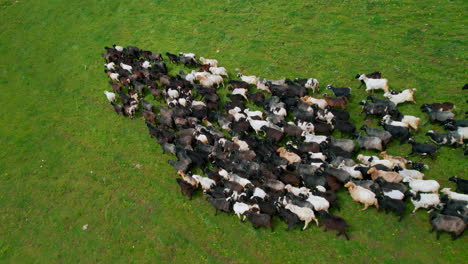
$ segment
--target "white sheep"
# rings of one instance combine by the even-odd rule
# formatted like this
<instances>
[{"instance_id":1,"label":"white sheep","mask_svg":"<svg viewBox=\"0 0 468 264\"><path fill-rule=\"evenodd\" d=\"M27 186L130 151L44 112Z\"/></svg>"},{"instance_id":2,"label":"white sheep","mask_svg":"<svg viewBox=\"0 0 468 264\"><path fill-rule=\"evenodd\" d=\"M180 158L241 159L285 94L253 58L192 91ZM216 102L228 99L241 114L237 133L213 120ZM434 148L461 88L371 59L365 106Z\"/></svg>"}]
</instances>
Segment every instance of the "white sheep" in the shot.
<instances>
[{"instance_id":1,"label":"white sheep","mask_svg":"<svg viewBox=\"0 0 468 264\"><path fill-rule=\"evenodd\" d=\"M415 103L417 102L414 99L414 91L418 90L415 88L412 89L407 89L397 94L391 94L389 91L385 92L384 97L388 98L388 99L396 105L408 101Z\"/></svg>"},{"instance_id":2,"label":"white sheep","mask_svg":"<svg viewBox=\"0 0 468 264\"><path fill-rule=\"evenodd\" d=\"M349 189L348 190L353 200L353 201L362 203L366 206L360 211L362 211L366 210L369 206L374 205L378 210L379 208L378 201L376 198L376 194L371 191L355 184L350 181L343 186Z\"/></svg>"},{"instance_id":3,"label":"white sheep","mask_svg":"<svg viewBox=\"0 0 468 264\"><path fill-rule=\"evenodd\" d=\"M314 213L312 209L304 207L300 207L292 204L288 204L284 207L293 213L297 215L300 220L305 222L305 224L302 230L305 230L310 222L313 220L316 222L317 226L319 225L318 219L316 218Z\"/></svg>"},{"instance_id":4,"label":"white sheep","mask_svg":"<svg viewBox=\"0 0 468 264\"><path fill-rule=\"evenodd\" d=\"M198 181L204 191L209 190L214 186L216 185L216 182L213 180L207 177L202 177L201 175L197 175L195 174L191 176Z\"/></svg>"},{"instance_id":5,"label":"white sheep","mask_svg":"<svg viewBox=\"0 0 468 264\"><path fill-rule=\"evenodd\" d=\"M212 67L218 67L218 61L215 59L205 59L204 57L200 57L200 61L204 64L206 65L207 64L211 66Z\"/></svg>"},{"instance_id":6,"label":"white sheep","mask_svg":"<svg viewBox=\"0 0 468 264\"><path fill-rule=\"evenodd\" d=\"M104 93L106 96L109 102L115 102L116 98L116 94L111 92L105 91L104 92Z\"/></svg>"},{"instance_id":7,"label":"white sheep","mask_svg":"<svg viewBox=\"0 0 468 264\"><path fill-rule=\"evenodd\" d=\"M223 67L210 67L209 70L212 74L218 75L225 76L229 78L228 74L225 68Z\"/></svg>"},{"instance_id":8,"label":"white sheep","mask_svg":"<svg viewBox=\"0 0 468 264\"><path fill-rule=\"evenodd\" d=\"M433 180L414 180L411 178L407 178L409 182L409 185L412 191L417 192L428 192L437 193L440 187L439 183L437 181Z\"/></svg>"},{"instance_id":9,"label":"white sheep","mask_svg":"<svg viewBox=\"0 0 468 264\"><path fill-rule=\"evenodd\" d=\"M325 99L319 99L308 96L305 96L300 98L302 102L304 102L311 105L315 104L318 105L319 108L324 109L328 106L328 105Z\"/></svg>"},{"instance_id":10,"label":"white sheep","mask_svg":"<svg viewBox=\"0 0 468 264\"><path fill-rule=\"evenodd\" d=\"M257 85L257 84L259 80L259 78L255 76L244 76L243 74L239 73L237 76L241 78L241 80L247 83Z\"/></svg>"},{"instance_id":11,"label":"white sheep","mask_svg":"<svg viewBox=\"0 0 468 264\"><path fill-rule=\"evenodd\" d=\"M133 67L129 65L122 63L120 63L121 68L123 68L125 70L129 71L131 74L132 72Z\"/></svg>"},{"instance_id":12,"label":"white sheep","mask_svg":"<svg viewBox=\"0 0 468 264\"><path fill-rule=\"evenodd\" d=\"M463 194L451 191L451 188L444 188L440 191L443 193L449 196L450 199L459 200L468 201L468 196L467 194Z\"/></svg>"},{"instance_id":13,"label":"white sheep","mask_svg":"<svg viewBox=\"0 0 468 264\"><path fill-rule=\"evenodd\" d=\"M314 208L315 211L320 211L322 210L328 212L329 206L330 208L330 203L324 198L320 196L317 196L309 194L308 199L307 197L306 201L312 204Z\"/></svg>"},{"instance_id":14,"label":"white sheep","mask_svg":"<svg viewBox=\"0 0 468 264\"><path fill-rule=\"evenodd\" d=\"M358 79L364 81L366 85L366 92L380 89L384 90L385 93L387 93L389 88L387 79L374 79L368 78L365 74L361 74Z\"/></svg>"},{"instance_id":15,"label":"white sheep","mask_svg":"<svg viewBox=\"0 0 468 264\"><path fill-rule=\"evenodd\" d=\"M438 194L436 193L419 193L410 199L412 200L411 201L415 207L412 213L414 213L420 208L424 208L429 209L427 208L438 206L436 205L440 204L440 199ZM411 191L414 196L415 192Z\"/></svg>"},{"instance_id":16,"label":"white sheep","mask_svg":"<svg viewBox=\"0 0 468 264\"><path fill-rule=\"evenodd\" d=\"M389 192L382 191L384 192L382 193L386 196L396 200L403 200L405 196L401 191L397 190L393 190Z\"/></svg>"},{"instance_id":17,"label":"white sheep","mask_svg":"<svg viewBox=\"0 0 468 264\"><path fill-rule=\"evenodd\" d=\"M192 84L194 84L194 80L196 80L196 77L195 73L197 73L193 70L191 70L193 71L185 76L185 80L189 81Z\"/></svg>"},{"instance_id":18,"label":"white sheep","mask_svg":"<svg viewBox=\"0 0 468 264\"><path fill-rule=\"evenodd\" d=\"M115 70L115 63L113 62L111 62L107 64L104 64L105 67L110 70Z\"/></svg>"}]
</instances>

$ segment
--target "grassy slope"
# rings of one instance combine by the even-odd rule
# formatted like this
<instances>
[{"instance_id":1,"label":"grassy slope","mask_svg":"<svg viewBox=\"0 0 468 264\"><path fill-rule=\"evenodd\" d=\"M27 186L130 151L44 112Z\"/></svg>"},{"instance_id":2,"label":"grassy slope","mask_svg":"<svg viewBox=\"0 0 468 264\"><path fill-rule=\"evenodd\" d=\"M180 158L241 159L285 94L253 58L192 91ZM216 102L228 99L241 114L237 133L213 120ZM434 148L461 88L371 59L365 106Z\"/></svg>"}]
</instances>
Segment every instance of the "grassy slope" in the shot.
<instances>
[{"instance_id":1,"label":"grassy slope","mask_svg":"<svg viewBox=\"0 0 468 264\"><path fill-rule=\"evenodd\" d=\"M195 4L172 1L24 1L17 2L1 0L0 5L0 86L2 90L0 120L0 221L0 262L126 262L196 262L234 262L307 263L335 261L367 262L373 260L388 263L413 261L417 263L438 262L459 263L466 259L467 235L452 243L446 234L438 241L428 233L427 213L421 211L397 223L394 217L370 210L362 213L343 191L340 195L343 210L339 213L351 223L350 242L314 227L304 232L285 232L283 224L276 223L276 232L254 229L231 216L221 215L214 218L212 209L200 196L190 202L180 195L174 180L176 172L165 162L170 158L148 137L143 121L118 118L106 103L102 90L107 89L107 78L102 72L102 47L109 44L134 45L154 51L191 51L206 57L215 57L232 72L237 66L247 73L273 78L288 76L314 76L324 84L359 86L353 77L358 72L382 71L396 89L418 87L417 100L423 102L448 100L456 103L459 109L466 109L466 94L461 98L459 89L466 79L466 32L463 28L466 1L355 1L315 1L314 5L301 2L278 4L272 1L227 1L223 5L209 0ZM462 150L443 148L427 176L450 186L446 179L453 174L464 175ZM394 145L388 150L392 154L407 154L410 147ZM403 113L421 115L417 105L403 105ZM363 95L362 91L355 90L352 110ZM80 230L83 224L90 224L87 231ZM140 170L135 168L136 163L144 165ZM354 120L360 124L362 118L355 116Z\"/></svg>"}]
</instances>

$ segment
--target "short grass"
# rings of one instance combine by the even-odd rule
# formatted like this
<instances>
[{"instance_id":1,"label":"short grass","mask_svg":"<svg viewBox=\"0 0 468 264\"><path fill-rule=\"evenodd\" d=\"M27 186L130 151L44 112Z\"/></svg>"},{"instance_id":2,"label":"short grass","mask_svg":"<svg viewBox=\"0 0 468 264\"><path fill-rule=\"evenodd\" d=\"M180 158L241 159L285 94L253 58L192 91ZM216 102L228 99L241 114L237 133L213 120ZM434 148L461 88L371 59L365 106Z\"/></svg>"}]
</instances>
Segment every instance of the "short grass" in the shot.
<instances>
[{"instance_id":1,"label":"short grass","mask_svg":"<svg viewBox=\"0 0 468 264\"><path fill-rule=\"evenodd\" d=\"M461 119L466 108L467 93L460 90L467 79L466 1L251 1L90 1L27 1L0 0L0 87L1 91L0 132L0 263L142 263L345 263L462 263L466 261L467 235L453 243L446 234L438 241L429 233L428 215L422 210L398 223L394 217L372 209L358 213L359 205L352 203L345 191L340 192L341 215L350 223L350 242L312 226L306 231L284 231L285 225L275 219L275 232L254 229L248 224L240 224L236 218L222 214L215 217L211 207L200 194L191 202L181 195L175 182L176 172L166 163L172 156L163 154L156 142L150 139L143 121L125 119L114 115L102 92L107 86L107 78L103 73L102 47L113 44L134 45L154 51L189 51L207 57L215 57L233 73L236 67L246 73L277 79L282 77L313 76L325 84L355 87L350 111L357 113L357 102L365 95L353 78L356 73L380 70L390 80L392 89L418 88L417 102L450 101L456 103ZM428 178L437 179L444 185L454 187L446 180L453 175L466 176L466 160L461 149L443 148L427 173ZM424 116L418 109L419 105L406 104L400 107L403 113ZM408 154L410 146L394 144L389 149L390 154ZM358 125L362 124L362 117L356 115L352 118ZM416 139L426 140L421 131ZM89 223L88 231L80 228ZM424 130L439 127L427 125Z\"/></svg>"}]
</instances>

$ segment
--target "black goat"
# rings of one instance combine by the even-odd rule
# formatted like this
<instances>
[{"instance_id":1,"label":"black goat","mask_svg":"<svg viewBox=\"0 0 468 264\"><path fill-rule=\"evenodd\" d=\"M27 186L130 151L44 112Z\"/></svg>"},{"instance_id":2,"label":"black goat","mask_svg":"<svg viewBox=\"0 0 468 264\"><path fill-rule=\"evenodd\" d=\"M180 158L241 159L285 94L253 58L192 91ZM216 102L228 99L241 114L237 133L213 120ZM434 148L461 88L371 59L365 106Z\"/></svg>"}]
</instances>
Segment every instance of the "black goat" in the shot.
<instances>
[{"instance_id":1,"label":"black goat","mask_svg":"<svg viewBox=\"0 0 468 264\"><path fill-rule=\"evenodd\" d=\"M416 142L414 139L410 138L408 141L412 146L412 150L410 154L408 155L419 154L424 156L426 155L430 156L433 160L435 157L436 151L441 147L433 145L432 144L420 143Z\"/></svg>"}]
</instances>

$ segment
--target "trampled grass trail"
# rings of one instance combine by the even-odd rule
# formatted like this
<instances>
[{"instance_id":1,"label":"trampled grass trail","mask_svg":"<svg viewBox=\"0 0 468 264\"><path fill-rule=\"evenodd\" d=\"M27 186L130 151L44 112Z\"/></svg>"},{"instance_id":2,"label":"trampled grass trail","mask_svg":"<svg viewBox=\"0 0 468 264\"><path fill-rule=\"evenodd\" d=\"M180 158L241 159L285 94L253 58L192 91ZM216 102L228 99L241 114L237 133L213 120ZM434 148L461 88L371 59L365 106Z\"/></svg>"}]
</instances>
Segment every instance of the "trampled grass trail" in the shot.
<instances>
[{"instance_id":1,"label":"trampled grass trail","mask_svg":"<svg viewBox=\"0 0 468 264\"><path fill-rule=\"evenodd\" d=\"M358 112L357 102L365 96L354 77L356 73L380 70L389 81L392 89L418 88L415 99L419 102L451 101L457 105L458 120L464 117L467 95L460 90L466 80L466 1L315 1L311 3L296 1L283 2L243 1L212 2L150 1L127 2L107 1L2 1L0 5L0 88L2 92L0 118L0 217L0 262L15 263L85 262L226 263L321 263L325 262L438 263L461 263L466 259L467 241L466 235L453 243L445 233L438 242L431 233L426 214L423 210L414 215L407 214L399 224L394 217L372 209L361 213L345 191L339 193L342 210L339 214L349 222L351 241L335 237L333 232L323 233L321 229L312 227L306 231L284 232L285 225L275 220L276 231L255 230L248 224L240 224L236 218L222 214L216 216L200 194L191 201L180 195L175 179L176 174L166 161L175 157L163 154L155 141L150 139L143 121L121 118L114 114L102 91L109 88L103 70L102 47L114 44L133 45L153 51L190 52L207 57L214 57L232 73L236 67L243 72L273 79L285 77L316 77L322 85L351 86L353 90L350 112ZM426 160L431 168L425 175L445 186L455 186L446 179L453 175L466 177L466 160L461 149L443 147L434 162ZM419 111L419 105L406 104L398 108L404 113L428 118ZM392 145L390 155L405 155L410 152L409 145ZM357 126L363 124L362 117L357 115L351 117ZM422 130L441 129L437 126L426 125ZM428 139L420 131L416 138L423 141ZM89 229L81 230L86 223Z\"/></svg>"}]
</instances>

